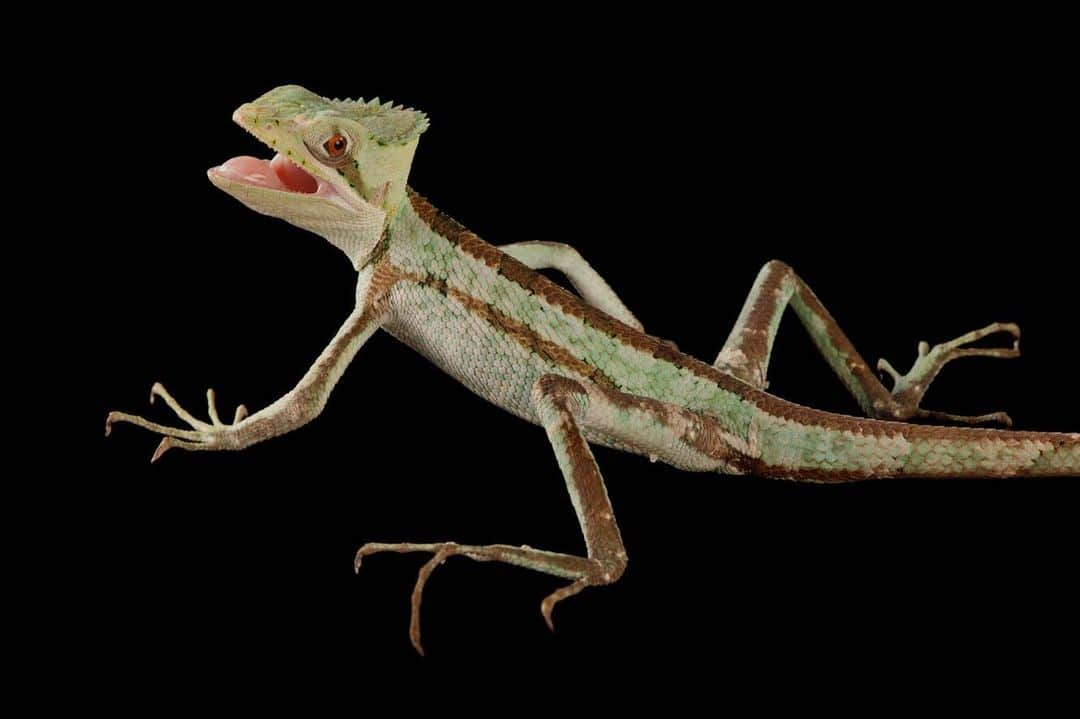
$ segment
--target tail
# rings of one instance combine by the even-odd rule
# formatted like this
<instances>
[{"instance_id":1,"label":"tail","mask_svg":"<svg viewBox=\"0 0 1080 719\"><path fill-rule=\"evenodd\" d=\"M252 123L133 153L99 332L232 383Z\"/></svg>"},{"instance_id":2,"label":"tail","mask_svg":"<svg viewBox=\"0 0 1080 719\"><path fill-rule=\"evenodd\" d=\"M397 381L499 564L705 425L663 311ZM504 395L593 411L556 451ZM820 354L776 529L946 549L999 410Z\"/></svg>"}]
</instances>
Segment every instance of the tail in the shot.
<instances>
[{"instance_id":1,"label":"tail","mask_svg":"<svg viewBox=\"0 0 1080 719\"><path fill-rule=\"evenodd\" d=\"M750 444L756 450L750 471L759 475L807 481L838 482L867 479L908 477L939 478L1080 477L1080 433L1022 432L976 428L930 426L856 418L812 410L784 402L777 413L776 403L755 419L750 428Z\"/></svg>"}]
</instances>

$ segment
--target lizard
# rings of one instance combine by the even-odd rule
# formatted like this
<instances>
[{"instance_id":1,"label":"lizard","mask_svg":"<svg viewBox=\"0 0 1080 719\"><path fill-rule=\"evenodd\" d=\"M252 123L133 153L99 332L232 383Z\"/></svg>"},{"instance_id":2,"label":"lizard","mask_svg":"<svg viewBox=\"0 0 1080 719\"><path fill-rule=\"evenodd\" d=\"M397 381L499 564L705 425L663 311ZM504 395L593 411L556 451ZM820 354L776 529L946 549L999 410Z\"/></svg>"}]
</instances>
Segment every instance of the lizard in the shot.
<instances>
[{"instance_id":1,"label":"lizard","mask_svg":"<svg viewBox=\"0 0 1080 719\"><path fill-rule=\"evenodd\" d=\"M922 395L946 364L961 357L1018 357L1020 328L998 322L934 346L920 341L913 367L903 375L883 359L875 367L893 380L891 390L879 379L810 288L785 262L771 261L763 266L721 351L711 364L681 353L674 344L648 334L612 288L570 244L539 241L492 246L435 207L406 183L419 138L430 122L424 113L388 102L326 99L298 86L283 86L237 108L233 120L277 153L269 160L239 156L207 171L210 182L248 207L319 235L344 252L357 273L356 307L296 387L257 413L238 405L231 423L220 419L213 389L206 392L208 420L196 419L159 382L152 385L150 401L160 398L187 427L168 426L125 412L109 412L105 428L127 422L163 436L151 461L173 448L191 451L238 450L297 429L317 417L347 366L378 328L410 346L482 398L544 429L562 474L584 538L584 557L504 544L481 546L450 541L364 544L355 555L355 570L370 555L387 552L431 554L420 570L411 599L410 639L421 655L420 610L424 586L434 569L453 556L513 564L570 581L541 601L541 615L551 629L554 606L588 587L612 584L624 573L629 560L591 443L631 452L686 470L827 483L891 477L929 478L1070 476L1080 474L1080 433L1030 432L909 422L924 419L972 425L1013 424L1004 412L964 417L921 408ZM866 417L829 413L789 402L766 392L769 361L782 316L790 307ZM991 334L1012 338L1008 347L970 346ZM577 295L542 275L541 268L563 273Z\"/></svg>"}]
</instances>

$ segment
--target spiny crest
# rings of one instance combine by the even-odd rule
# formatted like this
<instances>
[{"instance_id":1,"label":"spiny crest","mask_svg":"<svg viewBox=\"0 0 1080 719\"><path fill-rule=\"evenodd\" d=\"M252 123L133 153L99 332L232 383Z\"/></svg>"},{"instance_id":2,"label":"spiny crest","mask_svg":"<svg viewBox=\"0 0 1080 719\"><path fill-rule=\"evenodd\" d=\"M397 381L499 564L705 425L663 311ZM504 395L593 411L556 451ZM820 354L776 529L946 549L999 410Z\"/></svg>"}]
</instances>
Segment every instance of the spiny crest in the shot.
<instances>
[{"instance_id":1,"label":"spiny crest","mask_svg":"<svg viewBox=\"0 0 1080 719\"><path fill-rule=\"evenodd\" d=\"M346 99L329 101L335 110L344 115L353 117L372 133L376 140L384 144L402 144L410 141L428 128L429 124L427 116L422 112L402 106L395 106L390 100L382 104L377 97L372 100L365 102L362 98L355 101Z\"/></svg>"},{"instance_id":2,"label":"spiny crest","mask_svg":"<svg viewBox=\"0 0 1080 719\"><path fill-rule=\"evenodd\" d=\"M417 137L430 126L425 113L388 102L380 103L378 98L368 101L362 99L352 100L327 99L296 85L277 87L251 103L260 107L260 118L283 120L335 115L354 120L364 126L380 144L405 144Z\"/></svg>"}]
</instances>

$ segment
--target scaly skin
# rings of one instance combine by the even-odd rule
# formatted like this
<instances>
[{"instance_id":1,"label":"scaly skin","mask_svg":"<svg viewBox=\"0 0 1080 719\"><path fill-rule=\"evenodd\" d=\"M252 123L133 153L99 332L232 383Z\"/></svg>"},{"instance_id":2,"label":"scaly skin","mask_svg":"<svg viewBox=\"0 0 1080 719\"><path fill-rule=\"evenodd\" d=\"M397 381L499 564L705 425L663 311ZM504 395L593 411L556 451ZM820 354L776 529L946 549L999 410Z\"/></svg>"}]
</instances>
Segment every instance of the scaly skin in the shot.
<instances>
[{"instance_id":1,"label":"scaly skin","mask_svg":"<svg viewBox=\"0 0 1080 719\"><path fill-rule=\"evenodd\" d=\"M763 268L736 325L713 366L681 353L672 344L648 335L606 282L570 247L556 243L521 243L497 249L462 227L405 186L409 167L426 119L421 113L374 102L328 101L295 86L281 87L238 109L233 119L283 155L270 165L248 157L209 170L211 182L257 211L281 218L322 236L344 251L358 271L357 307L310 370L289 394L251 416L241 405L231 425L219 420L212 391L208 393L209 423L194 418L158 384L150 396L162 398L191 429L170 428L127 413L111 412L106 426L125 421L164 435L153 459L174 447L190 450L237 450L297 428L318 415L339 378L367 338L380 328L408 344L481 397L546 430L586 538L585 558L508 545L470 546L451 542L363 546L355 559L385 551L433 553L433 558L421 571L413 597L412 640L420 651L419 610L423 586L433 569L452 555L510 563L574 580L541 603L549 625L554 604L588 586L615 582L628 561L602 479L588 445L597 442L686 469L829 482L888 477L982 477L1080 475L1080 434L1024 432L918 425L895 421L924 416L976 423L1010 420L1003 413L963 418L922 409L918 402L945 362L964 356L1012 357L1018 354L1018 327L996 324L933 348L921 342L915 367L903 377L883 360L878 365L895 379L892 392L884 387L809 288L784 263L772 262ZM781 314L791 305L824 357L871 419L824 413L784 401L765 392L768 363ZM1015 337L1012 348L970 349L967 343L1001 331ZM579 298L533 271L547 266L564 272L581 294Z\"/></svg>"}]
</instances>

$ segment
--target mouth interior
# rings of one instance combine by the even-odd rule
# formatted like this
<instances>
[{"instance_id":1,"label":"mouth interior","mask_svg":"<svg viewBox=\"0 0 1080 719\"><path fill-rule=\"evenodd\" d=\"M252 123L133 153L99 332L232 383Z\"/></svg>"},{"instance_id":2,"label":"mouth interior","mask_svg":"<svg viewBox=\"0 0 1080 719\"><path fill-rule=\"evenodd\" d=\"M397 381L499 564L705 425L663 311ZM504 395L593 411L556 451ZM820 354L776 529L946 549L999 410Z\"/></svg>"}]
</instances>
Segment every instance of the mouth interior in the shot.
<instances>
[{"instance_id":1,"label":"mouth interior","mask_svg":"<svg viewBox=\"0 0 1080 719\"><path fill-rule=\"evenodd\" d=\"M246 156L234 157L215 169L218 174L233 181L274 190L303 194L327 195L336 193L331 185L307 172L279 153L269 160Z\"/></svg>"}]
</instances>

